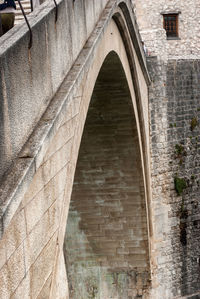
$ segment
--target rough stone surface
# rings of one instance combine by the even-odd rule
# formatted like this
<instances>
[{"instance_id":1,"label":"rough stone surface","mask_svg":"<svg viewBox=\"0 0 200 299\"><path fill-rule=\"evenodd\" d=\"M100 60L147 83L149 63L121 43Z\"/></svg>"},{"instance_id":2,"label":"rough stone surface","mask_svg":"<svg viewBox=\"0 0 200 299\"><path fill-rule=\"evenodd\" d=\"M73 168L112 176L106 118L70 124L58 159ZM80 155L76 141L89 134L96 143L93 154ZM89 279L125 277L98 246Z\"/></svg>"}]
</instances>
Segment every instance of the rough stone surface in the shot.
<instances>
[{"instance_id":1,"label":"rough stone surface","mask_svg":"<svg viewBox=\"0 0 200 299\"><path fill-rule=\"evenodd\" d=\"M195 293L199 290L200 281L199 268L199 225L200 171L200 136L199 131L200 111L199 107L200 103L199 92L200 60L168 60L167 64L155 58L151 57L148 60L149 70L152 77L152 85L150 89L151 140L152 146L151 152L152 160L152 175L154 224L155 238L160 241L155 244L155 249L157 264L154 274L157 280L159 292L165 294L165 298L171 298L179 295L183 296ZM175 191L175 179L181 179L185 186L182 190Z\"/></svg>"},{"instance_id":2,"label":"rough stone surface","mask_svg":"<svg viewBox=\"0 0 200 299\"><path fill-rule=\"evenodd\" d=\"M177 59L190 58L196 58L199 56L200 48L200 36L199 32L200 10L200 5L198 0L191 0L187 1L183 0L178 1L152 0L154 1L144 0L145 1L138 0L133 1L135 7L135 11L137 18L141 35L151 55L157 55L163 58L167 56L172 57ZM178 28L179 34L179 39L171 40L167 40L165 31L163 28L163 18L162 13L172 13L177 11L179 14Z\"/></svg>"},{"instance_id":3,"label":"rough stone surface","mask_svg":"<svg viewBox=\"0 0 200 299\"><path fill-rule=\"evenodd\" d=\"M199 208L200 188L199 184L200 172L199 150L200 136L199 121L200 101L199 94L200 62L199 34L198 30L199 18L199 1L143 1L137 0L133 2L141 35L147 50L148 69L150 73L152 82L149 92L150 125L152 171L152 213L153 225L152 254L152 267L153 289L151 296L155 298L192 298L199 297L199 225ZM178 21L179 39L167 39L165 30L163 28L163 13L172 13L179 12Z\"/></svg>"}]
</instances>

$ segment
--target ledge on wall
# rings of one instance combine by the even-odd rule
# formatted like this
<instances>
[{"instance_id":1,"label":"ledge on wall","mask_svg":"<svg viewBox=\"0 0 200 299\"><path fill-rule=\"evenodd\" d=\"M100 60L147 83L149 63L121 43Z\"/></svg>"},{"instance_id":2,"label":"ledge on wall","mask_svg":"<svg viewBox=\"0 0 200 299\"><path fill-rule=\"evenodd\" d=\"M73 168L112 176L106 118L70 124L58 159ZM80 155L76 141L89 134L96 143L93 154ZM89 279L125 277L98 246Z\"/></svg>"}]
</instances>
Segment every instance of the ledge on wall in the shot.
<instances>
[{"instance_id":1,"label":"ledge on wall","mask_svg":"<svg viewBox=\"0 0 200 299\"><path fill-rule=\"evenodd\" d=\"M181 38L177 37L167 37L167 40L181 40Z\"/></svg>"},{"instance_id":2,"label":"ledge on wall","mask_svg":"<svg viewBox=\"0 0 200 299\"><path fill-rule=\"evenodd\" d=\"M165 10L167 11L163 11L159 14L163 15L168 14L181 14L181 11L177 10Z\"/></svg>"}]
</instances>

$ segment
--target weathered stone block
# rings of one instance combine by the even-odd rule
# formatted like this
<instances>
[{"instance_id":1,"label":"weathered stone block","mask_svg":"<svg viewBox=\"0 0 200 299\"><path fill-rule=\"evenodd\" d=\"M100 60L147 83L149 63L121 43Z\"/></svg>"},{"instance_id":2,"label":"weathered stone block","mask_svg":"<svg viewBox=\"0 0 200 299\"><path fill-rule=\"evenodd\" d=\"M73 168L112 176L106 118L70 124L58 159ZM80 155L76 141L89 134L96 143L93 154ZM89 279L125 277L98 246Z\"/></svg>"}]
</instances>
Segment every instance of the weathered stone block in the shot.
<instances>
[{"instance_id":1,"label":"weathered stone block","mask_svg":"<svg viewBox=\"0 0 200 299\"><path fill-rule=\"evenodd\" d=\"M18 286L25 275L24 251L24 249L23 244L21 244L15 251L11 256L9 260L7 260L7 263L1 268L0 273L1 286L0 291L0 298L9 298Z\"/></svg>"},{"instance_id":2,"label":"weathered stone block","mask_svg":"<svg viewBox=\"0 0 200 299\"><path fill-rule=\"evenodd\" d=\"M26 205L25 210L27 229L28 233L32 230L33 226L37 223L42 216L49 208L61 195L64 190L64 189L66 182L66 169L65 167L59 172L58 172L54 178L48 182L48 184Z\"/></svg>"},{"instance_id":3,"label":"weathered stone block","mask_svg":"<svg viewBox=\"0 0 200 299\"><path fill-rule=\"evenodd\" d=\"M51 274L52 273L55 262L56 250L56 245L57 233L55 233L41 253L35 262L30 269L31 295L32 298L36 298L39 294L43 288L46 282Z\"/></svg>"},{"instance_id":4,"label":"weathered stone block","mask_svg":"<svg viewBox=\"0 0 200 299\"><path fill-rule=\"evenodd\" d=\"M25 258L26 268L29 269L30 267L34 262L40 253L46 245L48 241L52 236L58 228L59 224L60 210L59 199L54 202L54 203L46 212L40 220L35 226L28 236L25 240L24 244L25 252Z\"/></svg>"}]
</instances>

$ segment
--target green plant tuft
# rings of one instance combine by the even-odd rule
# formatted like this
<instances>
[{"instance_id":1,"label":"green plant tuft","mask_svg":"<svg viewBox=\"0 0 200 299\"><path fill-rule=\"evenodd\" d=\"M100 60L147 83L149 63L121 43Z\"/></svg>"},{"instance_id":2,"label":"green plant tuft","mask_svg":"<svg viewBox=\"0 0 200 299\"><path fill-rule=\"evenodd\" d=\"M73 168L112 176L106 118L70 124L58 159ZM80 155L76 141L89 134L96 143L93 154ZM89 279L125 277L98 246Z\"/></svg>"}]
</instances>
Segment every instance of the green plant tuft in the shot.
<instances>
[{"instance_id":1,"label":"green plant tuft","mask_svg":"<svg viewBox=\"0 0 200 299\"><path fill-rule=\"evenodd\" d=\"M183 165L183 161L182 157L179 161L179 164L180 166Z\"/></svg>"},{"instance_id":2,"label":"green plant tuft","mask_svg":"<svg viewBox=\"0 0 200 299\"><path fill-rule=\"evenodd\" d=\"M187 186L185 179L177 177L176 176L174 180L175 188L175 189L178 195L181 195L183 191Z\"/></svg>"},{"instance_id":3,"label":"green plant tuft","mask_svg":"<svg viewBox=\"0 0 200 299\"><path fill-rule=\"evenodd\" d=\"M198 124L198 121L196 117L192 117L194 118L191 120L190 128L192 132Z\"/></svg>"},{"instance_id":4,"label":"green plant tuft","mask_svg":"<svg viewBox=\"0 0 200 299\"><path fill-rule=\"evenodd\" d=\"M184 154L185 154L184 147L184 146L180 144L176 144L175 147L175 151L178 156L180 156Z\"/></svg>"}]
</instances>

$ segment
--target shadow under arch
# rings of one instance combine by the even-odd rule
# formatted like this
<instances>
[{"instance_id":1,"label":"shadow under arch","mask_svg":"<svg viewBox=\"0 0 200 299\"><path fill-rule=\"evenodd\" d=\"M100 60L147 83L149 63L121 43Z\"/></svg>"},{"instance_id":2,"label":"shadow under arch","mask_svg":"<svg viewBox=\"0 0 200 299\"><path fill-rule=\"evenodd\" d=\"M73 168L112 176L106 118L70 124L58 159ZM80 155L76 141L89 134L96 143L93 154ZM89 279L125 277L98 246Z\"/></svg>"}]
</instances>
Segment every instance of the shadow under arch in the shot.
<instances>
[{"instance_id":1,"label":"shadow under arch","mask_svg":"<svg viewBox=\"0 0 200 299\"><path fill-rule=\"evenodd\" d=\"M101 68L95 84L88 111L80 147L73 187L64 243L64 251L69 287L70 298L84 299L89 298L116 298L123 299L140 297L144 299L148 291L150 275L149 261L147 216L145 200L141 154L137 129L132 100L124 71L118 56L113 50L107 56Z\"/></svg>"}]
</instances>

